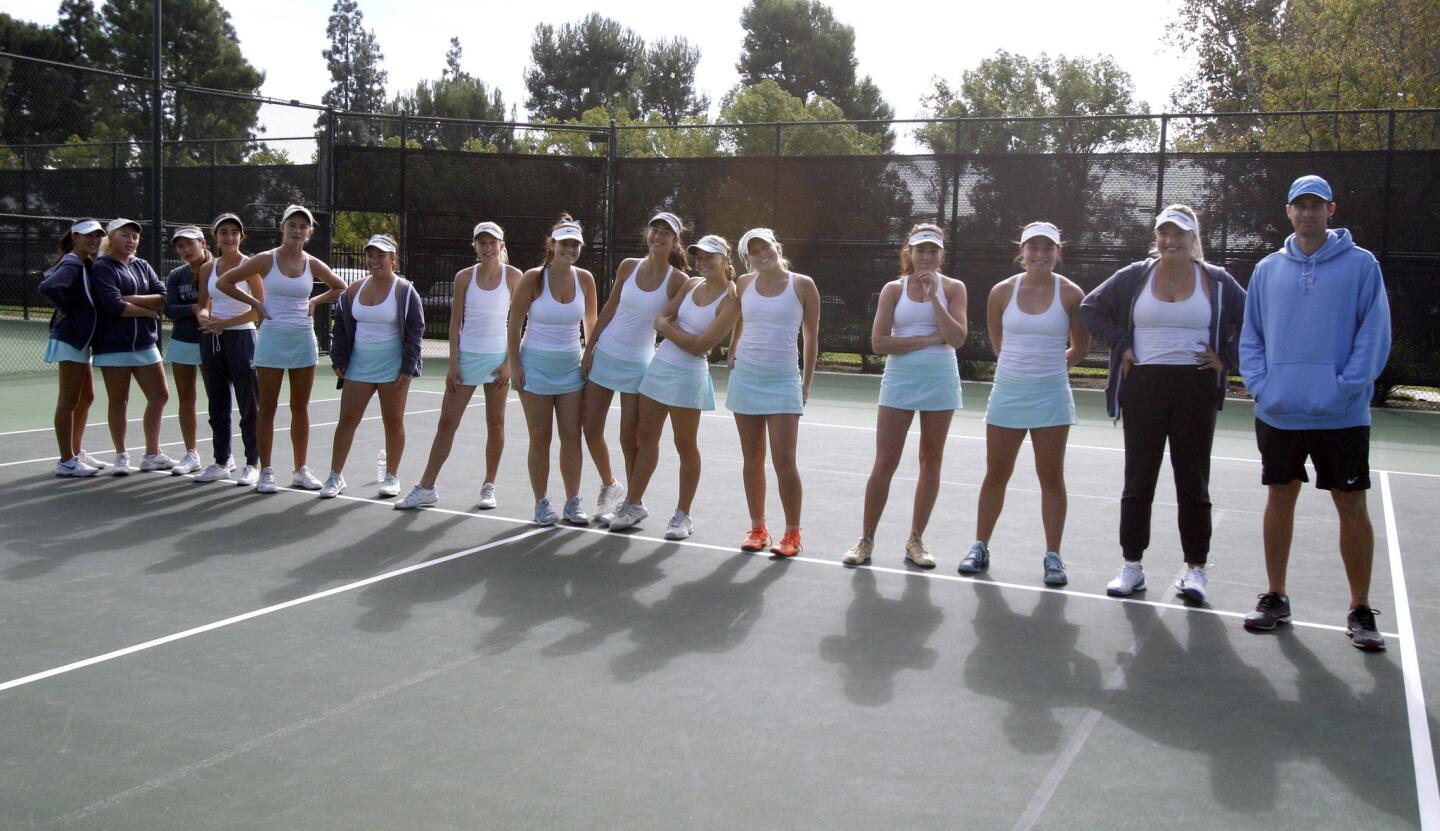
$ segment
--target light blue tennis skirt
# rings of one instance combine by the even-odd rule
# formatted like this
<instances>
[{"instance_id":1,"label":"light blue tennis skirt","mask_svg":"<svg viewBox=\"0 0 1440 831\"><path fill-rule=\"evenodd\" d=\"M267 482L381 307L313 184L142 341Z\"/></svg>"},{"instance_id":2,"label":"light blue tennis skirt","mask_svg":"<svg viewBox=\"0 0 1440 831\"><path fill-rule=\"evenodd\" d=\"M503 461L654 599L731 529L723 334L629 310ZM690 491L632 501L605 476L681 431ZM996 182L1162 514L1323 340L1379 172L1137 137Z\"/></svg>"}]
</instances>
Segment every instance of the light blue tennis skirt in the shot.
<instances>
[{"instance_id":1,"label":"light blue tennis skirt","mask_svg":"<svg viewBox=\"0 0 1440 831\"><path fill-rule=\"evenodd\" d=\"M201 364L200 344L179 341L172 338L168 344L165 356L166 361L173 364L197 366Z\"/></svg>"},{"instance_id":2,"label":"light blue tennis skirt","mask_svg":"<svg viewBox=\"0 0 1440 831\"><path fill-rule=\"evenodd\" d=\"M387 341L377 342L364 342L358 341L354 344L344 376L346 380L361 383L389 383L395 381L400 372L402 356L402 341L398 337Z\"/></svg>"},{"instance_id":3,"label":"light blue tennis skirt","mask_svg":"<svg viewBox=\"0 0 1440 831\"><path fill-rule=\"evenodd\" d=\"M621 393L638 393L650 362L625 361L606 354L597 347L593 354L590 371L586 379L602 387Z\"/></svg>"},{"instance_id":4,"label":"light blue tennis skirt","mask_svg":"<svg viewBox=\"0 0 1440 831\"><path fill-rule=\"evenodd\" d=\"M522 391L537 395L562 395L580 391L584 385L581 370L581 353L578 349L573 351L555 352L536 349L528 349L521 347L521 364L525 377L525 385Z\"/></svg>"},{"instance_id":5,"label":"light blue tennis skirt","mask_svg":"<svg viewBox=\"0 0 1440 831\"><path fill-rule=\"evenodd\" d=\"M318 362L318 347L314 331L312 327L290 328L278 326L272 323L259 326L252 366L256 368L296 369L314 367Z\"/></svg>"},{"instance_id":6,"label":"light blue tennis skirt","mask_svg":"<svg viewBox=\"0 0 1440 831\"><path fill-rule=\"evenodd\" d=\"M713 383L707 367L688 368L675 365L662 360L652 360L638 389L639 393L661 404L671 407L710 411L716 408Z\"/></svg>"},{"instance_id":7,"label":"light blue tennis skirt","mask_svg":"<svg viewBox=\"0 0 1440 831\"><path fill-rule=\"evenodd\" d=\"M162 359L158 347L153 346L143 350L122 352L98 354L93 356L93 365L98 366L127 367L137 367L160 363Z\"/></svg>"},{"instance_id":8,"label":"light blue tennis skirt","mask_svg":"<svg viewBox=\"0 0 1440 831\"><path fill-rule=\"evenodd\" d=\"M748 415L803 414L803 398L801 374L798 368L790 369L756 367L737 360L729 376L725 406L733 413Z\"/></svg>"},{"instance_id":9,"label":"light blue tennis skirt","mask_svg":"<svg viewBox=\"0 0 1440 831\"><path fill-rule=\"evenodd\" d=\"M72 362L90 364L90 356L88 346L85 350L78 349L60 340L52 338L47 340L43 358L46 363Z\"/></svg>"},{"instance_id":10,"label":"light blue tennis skirt","mask_svg":"<svg viewBox=\"0 0 1440 831\"><path fill-rule=\"evenodd\" d=\"M880 388L879 405L902 410L917 411L938 411L958 409L963 406L960 380L957 361L953 352L946 354L915 352L888 356Z\"/></svg>"},{"instance_id":11,"label":"light blue tennis skirt","mask_svg":"<svg viewBox=\"0 0 1440 831\"><path fill-rule=\"evenodd\" d=\"M496 371L504 362L507 356L506 352L483 353L469 352L461 350L459 354L459 365L462 385L474 386L491 383L496 380Z\"/></svg>"},{"instance_id":12,"label":"light blue tennis skirt","mask_svg":"<svg viewBox=\"0 0 1440 831\"><path fill-rule=\"evenodd\" d=\"M1073 394L1068 382L1068 374L1062 373L1047 378L1029 379L1008 377L997 374L989 396L984 420L987 424L1014 429L1032 429L1075 424L1077 420Z\"/></svg>"}]
</instances>

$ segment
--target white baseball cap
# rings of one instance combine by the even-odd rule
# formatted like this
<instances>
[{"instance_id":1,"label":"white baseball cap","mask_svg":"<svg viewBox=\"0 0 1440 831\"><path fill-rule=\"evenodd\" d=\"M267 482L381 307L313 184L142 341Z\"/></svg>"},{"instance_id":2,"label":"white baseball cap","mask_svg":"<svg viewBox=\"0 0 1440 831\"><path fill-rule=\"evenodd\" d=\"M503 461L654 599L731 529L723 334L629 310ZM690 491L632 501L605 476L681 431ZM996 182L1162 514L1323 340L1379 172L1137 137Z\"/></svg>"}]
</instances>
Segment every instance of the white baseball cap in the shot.
<instances>
[{"instance_id":1,"label":"white baseball cap","mask_svg":"<svg viewBox=\"0 0 1440 831\"><path fill-rule=\"evenodd\" d=\"M569 221L559 225L551 231L551 238L556 241L573 240L583 243L583 234L582 227L579 222Z\"/></svg>"},{"instance_id":2,"label":"white baseball cap","mask_svg":"<svg viewBox=\"0 0 1440 831\"><path fill-rule=\"evenodd\" d=\"M369 238L364 248L375 248L383 252L390 253L396 253L397 249L397 245L393 238L388 235L382 234L376 234Z\"/></svg>"},{"instance_id":3,"label":"white baseball cap","mask_svg":"<svg viewBox=\"0 0 1440 831\"><path fill-rule=\"evenodd\" d=\"M138 232L144 230L138 221L122 218L115 218L106 226L105 230L107 234L113 233L121 228L128 226L134 226Z\"/></svg>"},{"instance_id":4,"label":"white baseball cap","mask_svg":"<svg viewBox=\"0 0 1440 831\"><path fill-rule=\"evenodd\" d=\"M202 232L197 228L187 226L178 228L172 233L170 240L172 244L179 239L190 239L203 242L205 238Z\"/></svg>"},{"instance_id":5,"label":"white baseball cap","mask_svg":"<svg viewBox=\"0 0 1440 831\"><path fill-rule=\"evenodd\" d=\"M492 221L482 221L475 226L472 233L472 239L483 234L488 234L497 239L503 241L504 237L503 229L496 223Z\"/></svg>"},{"instance_id":6,"label":"white baseball cap","mask_svg":"<svg viewBox=\"0 0 1440 831\"><path fill-rule=\"evenodd\" d=\"M303 205L293 204L286 207L281 218L282 223L297 213L301 213L305 216L312 226L316 224L313 214Z\"/></svg>"},{"instance_id":7,"label":"white baseball cap","mask_svg":"<svg viewBox=\"0 0 1440 831\"><path fill-rule=\"evenodd\" d=\"M82 218L75 221L70 228L70 232L85 235L104 231L103 226L96 220L92 218Z\"/></svg>"},{"instance_id":8,"label":"white baseball cap","mask_svg":"<svg viewBox=\"0 0 1440 831\"><path fill-rule=\"evenodd\" d=\"M907 243L911 248L922 243L931 243L943 249L945 247L943 235L932 229L921 229L910 235Z\"/></svg>"},{"instance_id":9,"label":"white baseball cap","mask_svg":"<svg viewBox=\"0 0 1440 831\"><path fill-rule=\"evenodd\" d=\"M682 224L680 219L675 214L666 211L662 211L653 216L648 225L652 225L658 222L664 222L677 237L682 233Z\"/></svg>"},{"instance_id":10,"label":"white baseball cap","mask_svg":"<svg viewBox=\"0 0 1440 831\"><path fill-rule=\"evenodd\" d=\"M1183 231L1194 232L1196 225L1194 219L1184 212L1173 209L1166 209L1157 216L1153 227L1157 230L1166 223L1174 224Z\"/></svg>"},{"instance_id":11,"label":"white baseball cap","mask_svg":"<svg viewBox=\"0 0 1440 831\"><path fill-rule=\"evenodd\" d=\"M729 251L728 247L722 238L716 235L706 235L695 243L688 246L689 253L694 254L698 252L703 252L728 255Z\"/></svg>"},{"instance_id":12,"label":"white baseball cap","mask_svg":"<svg viewBox=\"0 0 1440 831\"><path fill-rule=\"evenodd\" d=\"M778 242L773 231L767 228L755 228L748 231L741 237L738 248L748 255L749 251L749 243L755 239L761 239L773 245L778 244Z\"/></svg>"},{"instance_id":13,"label":"white baseball cap","mask_svg":"<svg viewBox=\"0 0 1440 831\"><path fill-rule=\"evenodd\" d=\"M1054 224L1047 222L1036 222L1028 225L1023 229L1019 240L1021 244L1036 236L1043 236L1051 240L1057 245L1061 244L1061 232Z\"/></svg>"}]
</instances>

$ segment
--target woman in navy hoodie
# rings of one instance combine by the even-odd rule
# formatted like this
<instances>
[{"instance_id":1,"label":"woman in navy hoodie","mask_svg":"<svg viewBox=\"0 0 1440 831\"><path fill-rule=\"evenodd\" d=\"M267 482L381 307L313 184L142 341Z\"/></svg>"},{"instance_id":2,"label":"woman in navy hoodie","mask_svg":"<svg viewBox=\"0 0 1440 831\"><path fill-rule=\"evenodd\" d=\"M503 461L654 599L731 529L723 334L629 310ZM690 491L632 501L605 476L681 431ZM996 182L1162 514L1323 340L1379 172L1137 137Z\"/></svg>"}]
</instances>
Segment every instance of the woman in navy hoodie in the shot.
<instances>
[{"instance_id":1,"label":"woman in navy hoodie","mask_svg":"<svg viewBox=\"0 0 1440 831\"><path fill-rule=\"evenodd\" d=\"M60 238L58 245L60 257L46 273L38 290L57 308L52 315L44 361L58 365L59 387L54 422L59 455L55 470L57 477L92 477L104 464L88 456L82 448L83 434L90 407L94 400L93 375L90 363L90 346L96 326L95 306L91 296L89 269L99 251L105 233L99 222L88 217L75 221Z\"/></svg>"},{"instance_id":2,"label":"woman in navy hoodie","mask_svg":"<svg viewBox=\"0 0 1440 831\"><path fill-rule=\"evenodd\" d=\"M139 467L140 471L167 470L175 463L159 449L160 422L169 394L158 345L160 314L165 305L165 287L149 262L134 256L140 240L141 226L133 220L118 218L109 223L103 251L91 270L91 291L98 316L92 346L95 366L100 366L108 397L107 421L117 454L112 474L122 476L133 472L125 446L128 397L132 377L147 399L142 422L146 450Z\"/></svg>"},{"instance_id":3,"label":"woman in navy hoodie","mask_svg":"<svg viewBox=\"0 0 1440 831\"><path fill-rule=\"evenodd\" d=\"M1124 563L1119 575L1106 586L1109 596L1127 596L1146 587L1141 558L1149 543L1151 508L1160 469L1168 443L1177 493L1180 536L1186 569L1174 585L1179 595L1193 602L1204 602L1210 533L1209 463L1217 412L1222 404L1228 375L1238 368L1238 340L1244 315L1245 292L1226 271L1204 261L1199 223L1191 207L1172 204L1155 218L1155 245L1147 259L1121 269L1083 299L1078 313L1087 330L1110 347L1107 411L1114 419L1124 415L1125 481L1121 502L1120 541Z\"/></svg>"}]
</instances>

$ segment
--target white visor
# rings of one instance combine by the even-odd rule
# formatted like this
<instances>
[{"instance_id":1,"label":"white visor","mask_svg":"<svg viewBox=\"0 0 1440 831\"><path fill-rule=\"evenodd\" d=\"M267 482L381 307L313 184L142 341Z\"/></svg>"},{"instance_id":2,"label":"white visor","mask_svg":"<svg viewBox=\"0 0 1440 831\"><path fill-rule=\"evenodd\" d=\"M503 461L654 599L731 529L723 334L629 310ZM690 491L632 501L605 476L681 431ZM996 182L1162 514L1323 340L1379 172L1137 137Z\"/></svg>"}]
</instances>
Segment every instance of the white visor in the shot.
<instances>
[{"instance_id":1,"label":"white visor","mask_svg":"<svg viewBox=\"0 0 1440 831\"><path fill-rule=\"evenodd\" d=\"M86 235L98 232L103 232L103 227L97 220L87 218L76 221L70 228L70 232Z\"/></svg>"},{"instance_id":2,"label":"white visor","mask_svg":"<svg viewBox=\"0 0 1440 831\"><path fill-rule=\"evenodd\" d=\"M137 231L141 231L142 227L137 221L124 218L115 218L105 228L107 234L113 233L121 228L128 226L134 226Z\"/></svg>"},{"instance_id":3,"label":"white visor","mask_svg":"<svg viewBox=\"0 0 1440 831\"><path fill-rule=\"evenodd\" d=\"M195 228L183 227L173 232L170 240L172 244L180 239L190 239L204 242L205 237L202 232Z\"/></svg>"},{"instance_id":4,"label":"white visor","mask_svg":"<svg viewBox=\"0 0 1440 831\"><path fill-rule=\"evenodd\" d=\"M1172 209L1168 209L1158 214L1153 227L1157 230L1166 223L1174 224L1183 231L1190 232L1195 231L1195 220L1183 212Z\"/></svg>"},{"instance_id":5,"label":"white visor","mask_svg":"<svg viewBox=\"0 0 1440 831\"><path fill-rule=\"evenodd\" d=\"M726 245L721 238L715 235L707 235L688 247L689 253L694 254L701 252L716 254L728 254L728 250Z\"/></svg>"},{"instance_id":6,"label":"white visor","mask_svg":"<svg viewBox=\"0 0 1440 831\"><path fill-rule=\"evenodd\" d=\"M1028 226L1023 229L1019 240L1021 244L1034 237L1042 236L1051 240L1057 245L1061 245L1061 235L1059 229L1053 224L1046 222L1040 222Z\"/></svg>"},{"instance_id":7,"label":"white visor","mask_svg":"<svg viewBox=\"0 0 1440 831\"><path fill-rule=\"evenodd\" d=\"M922 229L912 234L908 240L908 245L913 248L915 246L922 243L931 243L943 249L945 247L943 235L931 229Z\"/></svg>"},{"instance_id":8,"label":"white visor","mask_svg":"<svg viewBox=\"0 0 1440 831\"><path fill-rule=\"evenodd\" d=\"M381 235L377 234L372 236L366 243L365 248L375 248L383 252L395 254L397 250L396 244L392 239L385 235Z\"/></svg>"},{"instance_id":9,"label":"white visor","mask_svg":"<svg viewBox=\"0 0 1440 831\"><path fill-rule=\"evenodd\" d=\"M583 234L581 224L574 222L567 222L556 227L551 234L551 238L556 241L573 240L583 243Z\"/></svg>"},{"instance_id":10,"label":"white visor","mask_svg":"<svg viewBox=\"0 0 1440 831\"><path fill-rule=\"evenodd\" d=\"M673 213L663 211L658 213L652 218L648 224L652 225L658 222L662 222L668 226L677 237L681 234L682 224L679 218Z\"/></svg>"},{"instance_id":11,"label":"white visor","mask_svg":"<svg viewBox=\"0 0 1440 831\"><path fill-rule=\"evenodd\" d=\"M748 231L742 236L738 246L739 250L748 256L749 252L749 243L755 239L761 239L773 245L779 244L772 230L767 228L756 228Z\"/></svg>"},{"instance_id":12,"label":"white visor","mask_svg":"<svg viewBox=\"0 0 1440 831\"><path fill-rule=\"evenodd\" d=\"M304 215L313 227L316 223L313 214L306 208L300 205L292 204L286 208L282 214L281 223L298 213Z\"/></svg>"},{"instance_id":13,"label":"white visor","mask_svg":"<svg viewBox=\"0 0 1440 831\"><path fill-rule=\"evenodd\" d=\"M472 235L472 239L483 234L488 234L497 239L503 241L505 236L503 230L497 223L490 221L479 222L474 228Z\"/></svg>"}]
</instances>

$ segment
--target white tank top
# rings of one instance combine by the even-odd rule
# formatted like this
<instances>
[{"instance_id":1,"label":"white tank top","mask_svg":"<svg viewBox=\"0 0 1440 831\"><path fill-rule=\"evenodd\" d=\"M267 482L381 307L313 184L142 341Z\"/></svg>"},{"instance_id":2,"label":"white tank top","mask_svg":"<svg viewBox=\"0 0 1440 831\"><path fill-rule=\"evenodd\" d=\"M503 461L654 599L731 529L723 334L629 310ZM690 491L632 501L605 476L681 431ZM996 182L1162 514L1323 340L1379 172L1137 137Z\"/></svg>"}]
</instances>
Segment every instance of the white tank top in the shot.
<instances>
[{"instance_id":1,"label":"white tank top","mask_svg":"<svg viewBox=\"0 0 1440 831\"><path fill-rule=\"evenodd\" d=\"M729 292L724 292L704 306L697 305L694 298L696 290L705 283L701 282L687 292L677 310L677 322L680 329L690 335L699 335L706 331L715 321L721 303ZM665 363L686 368L708 370L707 356L697 356L682 349L670 340L664 340L656 350L654 358Z\"/></svg>"},{"instance_id":2,"label":"white tank top","mask_svg":"<svg viewBox=\"0 0 1440 831\"><path fill-rule=\"evenodd\" d=\"M281 272L278 265L278 248L271 252L272 266L263 279L265 297L264 306L272 318L263 325L290 329L313 328L313 323L308 312L308 305L314 282L310 267L310 257L306 254L303 273L297 277L289 277Z\"/></svg>"},{"instance_id":3,"label":"white tank top","mask_svg":"<svg viewBox=\"0 0 1440 831\"><path fill-rule=\"evenodd\" d=\"M763 296L758 289L759 276L750 282L741 298L741 311L743 323L741 341L736 350L736 360L755 367L798 369L799 357L797 341L803 316L803 307L794 290L792 273L787 272L785 286L777 296Z\"/></svg>"},{"instance_id":4,"label":"white tank top","mask_svg":"<svg viewBox=\"0 0 1440 831\"><path fill-rule=\"evenodd\" d=\"M1045 311L1035 314L1024 312L1019 305L1020 284L1018 280L1012 290L1012 296L1002 315L1002 345L997 361L997 373L1011 378L1024 379L1048 378L1068 373L1066 357L1070 320L1061 297L1061 286L1058 280L1052 280L1052 298Z\"/></svg>"},{"instance_id":5,"label":"white tank top","mask_svg":"<svg viewBox=\"0 0 1440 831\"><path fill-rule=\"evenodd\" d=\"M397 296L400 285L399 280L392 278L394 284L381 303L374 305L362 304L361 299L365 287L371 278L366 277L357 290L351 306L351 313L356 323L355 342L360 343L380 343L400 339L400 319Z\"/></svg>"},{"instance_id":6,"label":"white tank top","mask_svg":"<svg viewBox=\"0 0 1440 831\"><path fill-rule=\"evenodd\" d=\"M494 353L505 352L507 348L507 319L511 299L508 285L505 278L506 270L502 264L498 285L493 289L481 289L478 283L478 263L472 268L469 286L466 292L462 328L459 340L459 347L462 352L481 353Z\"/></svg>"},{"instance_id":7,"label":"white tank top","mask_svg":"<svg viewBox=\"0 0 1440 831\"><path fill-rule=\"evenodd\" d=\"M615 314L605 328L596 345L597 350L620 360L646 363L654 356L656 335L654 324L655 318L663 309L668 299L666 291L674 268L668 266L662 281L655 289L648 291L641 289L636 278L638 265L630 280L623 287Z\"/></svg>"},{"instance_id":8,"label":"white tank top","mask_svg":"<svg viewBox=\"0 0 1440 831\"><path fill-rule=\"evenodd\" d=\"M912 301L908 295L908 276L901 276L900 295L894 308L891 334L895 337L921 337L935 335L939 330L936 313L932 304L927 301ZM956 351L945 343L921 348L905 354L933 354L954 356ZM943 283L939 289L943 292Z\"/></svg>"},{"instance_id":9,"label":"white tank top","mask_svg":"<svg viewBox=\"0 0 1440 831\"><path fill-rule=\"evenodd\" d=\"M575 274L575 295L569 303L561 303L554 299L549 287L547 267L542 273L542 282L540 294L530 305L522 348L551 352L563 352L580 351L579 328L584 312L584 302L583 291Z\"/></svg>"},{"instance_id":10,"label":"white tank top","mask_svg":"<svg viewBox=\"0 0 1440 831\"><path fill-rule=\"evenodd\" d=\"M1208 330L1211 316L1210 303L1204 291L1201 267L1195 265L1194 290L1186 300L1173 302L1161 301L1154 296L1154 286L1159 268L1153 270L1134 306L1133 317L1134 329L1133 348L1138 365L1176 365L1193 366L1197 364L1196 353L1204 349L1209 340Z\"/></svg>"},{"instance_id":11,"label":"white tank top","mask_svg":"<svg viewBox=\"0 0 1440 831\"><path fill-rule=\"evenodd\" d=\"M218 290L217 286L220 275L218 257L212 263L211 273L207 282L207 290L210 300L211 307L210 312L212 317L219 318L227 318L239 316L251 311L251 307L247 304L232 298ZM252 321L228 327L228 330L252 330L256 327ZM249 259L242 255L241 263Z\"/></svg>"}]
</instances>

